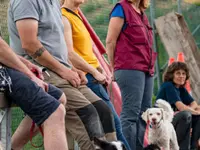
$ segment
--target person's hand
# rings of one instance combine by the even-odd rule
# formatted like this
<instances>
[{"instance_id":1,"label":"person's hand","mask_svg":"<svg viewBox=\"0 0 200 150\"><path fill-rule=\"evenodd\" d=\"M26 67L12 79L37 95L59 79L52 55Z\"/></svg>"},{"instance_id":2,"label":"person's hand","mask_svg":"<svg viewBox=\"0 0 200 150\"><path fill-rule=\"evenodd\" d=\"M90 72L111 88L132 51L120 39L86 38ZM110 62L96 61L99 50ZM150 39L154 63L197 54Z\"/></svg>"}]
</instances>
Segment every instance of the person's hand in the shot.
<instances>
[{"instance_id":1,"label":"person's hand","mask_svg":"<svg viewBox=\"0 0 200 150\"><path fill-rule=\"evenodd\" d=\"M102 73L106 78L105 84L106 86L110 84L112 81L112 76L107 75L107 74L103 69Z\"/></svg>"},{"instance_id":2,"label":"person's hand","mask_svg":"<svg viewBox=\"0 0 200 150\"><path fill-rule=\"evenodd\" d=\"M97 70L96 69L94 73L92 73L93 77L97 80L98 83L103 84L106 82L106 76L101 73Z\"/></svg>"},{"instance_id":3,"label":"person's hand","mask_svg":"<svg viewBox=\"0 0 200 150\"><path fill-rule=\"evenodd\" d=\"M194 113L191 114L195 115L200 115L200 111L196 111L195 109Z\"/></svg>"},{"instance_id":4,"label":"person's hand","mask_svg":"<svg viewBox=\"0 0 200 150\"><path fill-rule=\"evenodd\" d=\"M195 110L199 112L200 112L200 107L198 106Z\"/></svg>"},{"instance_id":5,"label":"person's hand","mask_svg":"<svg viewBox=\"0 0 200 150\"><path fill-rule=\"evenodd\" d=\"M39 67L31 63L28 65L28 67L39 79L44 80L43 71L42 73L42 68Z\"/></svg>"},{"instance_id":6,"label":"person's hand","mask_svg":"<svg viewBox=\"0 0 200 150\"><path fill-rule=\"evenodd\" d=\"M114 81L115 81L114 73L114 69L110 64L111 74L111 80Z\"/></svg>"},{"instance_id":7,"label":"person's hand","mask_svg":"<svg viewBox=\"0 0 200 150\"><path fill-rule=\"evenodd\" d=\"M33 81L40 87L45 91L47 92L48 90L48 84L43 81L37 77L35 76L34 76L30 79Z\"/></svg>"},{"instance_id":8,"label":"person's hand","mask_svg":"<svg viewBox=\"0 0 200 150\"><path fill-rule=\"evenodd\" d=\"M86 77L84 72L80 70L77 69L77 72L79 76L81 81L81 85L85 85L89 82L88 81Z\"/></svg>"},{"instance_id":9,"label":"person's hand","mask_svg":"<svg viewBox=\"0 0 200 150\"><path fill-rule=\"evenodd\" d=\"M60 74L61 77L66 80L69 81L72 86L76 87L76 88L80 86L81 82L81 80L77 72L67 68L65 68L65 71Z\"/></svg>"},{"instance_id":10,"label":"person's hand","mask_svg":"<svg viewBox=\"0 0 200 150\"><path fill-rule=\"evenodd\" d=\"M200 111L197 111L197 115L200 115Z\"/></svg>"}]
</instances>

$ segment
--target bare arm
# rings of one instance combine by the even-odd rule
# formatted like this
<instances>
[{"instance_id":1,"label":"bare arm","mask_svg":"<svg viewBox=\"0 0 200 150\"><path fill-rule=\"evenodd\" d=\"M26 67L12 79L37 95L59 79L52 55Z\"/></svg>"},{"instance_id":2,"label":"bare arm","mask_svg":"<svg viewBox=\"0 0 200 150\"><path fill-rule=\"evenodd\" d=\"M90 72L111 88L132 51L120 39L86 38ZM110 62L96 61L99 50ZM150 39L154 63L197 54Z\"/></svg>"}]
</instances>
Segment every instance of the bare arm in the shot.
<instances>
[{"instance_id":1,"label":"bare arm","mask_svg":"<svg viewBox=\"0 0 200 150\"><path fill-rule=\"evenodd\" d=\"M113 71L114 63L114 52L116 45L116 43L122 28L124 23L124 19L119 17L112 17L110 20L109 26L108 27L108 31L106 41L106 49L108 56L109 61L112 69Z\"/></svg>"},{"instance_id":2,"label":"bare arm","mask_svg":"<svg viewBox=\"0 0 200 150\"><path fill-rule=\"evenodd\" d=\"M9 67L19 71L25 74L26 75L32 80L45 90L47 90L47 86L48 87L46 83L38 79L29 69L19 58L12 50L7 44L6 42L1 39L1 36L0 39L0 62L5 65Z\"/></svg>"},{"instance_id":3,"label":"bare arm","mask_svg":"<svg viewBox=\"0 0 200 150\"><path fill-rule=\"evenodd\" d=\"M64 30L65 39L68 49L69 58L72 63L76 68L89 73L94 74L97 70L86 62L85 60L74 51L73 44L72 31L71 26L67 18L63 16Z\"/></svg>"},{"instance_id":4,"label":"bare arm","mask_svg":"<svg viewBox=\"0 0 200 150\"><path fill-rule=\"evenodd\" d=\"M190 105L191 108L195 110L198 108L198 105L196 101L193 101Z\"/></svg>"},{"instance_id":5,"label":"bare arm","mask_svg":"<svg viewBox=\"0 0 200 150\"><path fill-rule=\"evenodd\" d=\"M18 55L19 59L29 68L29 67L32 63L24 58L24 57Z\"/></svg>"},{"instance_id":6,"label":"bare arm","mask_svg":"<svg viewBox=\"0 0 200 150\"><path fill-rule=\"evenodd\" d=\"M198 102L194 101L190 104L190 107L199 112L200 112L200 106L196 103Z\"/></svg>"},{"instance_id":7,"label":"bare arm","mask_svg":"<svg viewBox=\"0 0 200 150\"><path fill-rule=\"evenodd\" d=\"M34 72L34 75L35 73L37 77L43 80L44 80L43 71L42 73L42 68L32 63L21 56L18 55L19 58L29 69L30 70L33 72Z\"/></svg>"},{"instance_id":8,"label":"bare arm","mask_svg":"<svg viewBox=\"0 0 200 150\"><path fill-rule=\"evenodd\" d=\"M34 19L23 19L25 20L20 20L16 22L16 25L18 30L22 45L22 48L26 50L26 51L30 56L34 56L36 61L40 64L54 71L60 75L62 76L63 71L64 73L65 67L55 59L51 55L43 46L39 40L37 39L38 29L38 21ZM37 57L36 55L37 53Z\"/></svg>"},{"instance_id":9,"label":"bare arm","mask_svg":"<svg viewBox=\"0 0 200 150\"><path fill-rule=\"evenodd\" d=\"M70 23L67 18L63 16L64 30L65 39L68 49L69 58L72 63L76 68L88 73L92 74L95 78L96 79L101 82L103 81L104 82L106 78L103 74L102 74L95 68L89 64L80 56L74 51L73 44L72 31Z\"/></svg>"},{"instance_id":10,"label":"bare arm","mask_svg":"<svg viewBox=\"0 0 200 150\"><path fill-rule=\"evenodd\" d=\"M200 111L197 111L191 107L184 104L180 101L179 101L175 103L176 106L179 111L188 111L192 113L194 115L200 115Z\"/></svg>"},{"instance_id":11,"label":"bare arm","mask_svg":"<svg viewBox=\"0 0 200 150\"><path fill-rule=\"evenodd\" d=\"M79 85L80 81L78 74L65 66L58 61L46 50L38 39L37 37L38 31L38 21L34 19L25 19L21 20L17 20L16 24L21 41L22 45L22 48L25 49L28 54L34 58L37 62L43 66L44 66L55 72L59 75L64 79L68 80L72 85L76 87ZM66 52L67 54L67 49Z\"/></svg>"},{"instance_id":12,"label":"bare arm","mask_svg":"<svg viewBox=\"0 0 200 150\"><path fill-rule=\"evenodd\" d=\"M15 53L12 50L4 40L0 38L0 62L5 65L9 67L17 70L25 74L29 77L32 78L34 75L27 67L24 63L22 63Z\"/></svg>"}]
</instances>

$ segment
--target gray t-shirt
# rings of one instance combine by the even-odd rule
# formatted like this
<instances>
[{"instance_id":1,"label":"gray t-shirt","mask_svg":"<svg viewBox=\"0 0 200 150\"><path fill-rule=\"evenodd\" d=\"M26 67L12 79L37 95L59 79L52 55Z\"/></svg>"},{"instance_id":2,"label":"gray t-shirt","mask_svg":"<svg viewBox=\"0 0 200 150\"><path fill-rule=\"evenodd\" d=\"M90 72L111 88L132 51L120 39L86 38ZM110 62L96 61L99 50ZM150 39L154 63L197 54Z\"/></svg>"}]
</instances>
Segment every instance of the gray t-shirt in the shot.
<instances>
[{"instance_id":1,"label":"gray t-shirt","mask_svg":"<svg viewBox=\"0 0 200 150\"><path fill-rule=\"evenodd\" d=\"M28 55L27 54L24 49L22 49L21 43L18 32L16 26L16 21L23 19L27 19L30 18L34 19L38 21L38 38L43 45L51 54L56 59L68 67L71 67L69 63L68 62L68 54L67 47L65 42L64 33L64 27L62 21L62 15L61 13L59 0L10 0L10 5L8 11L8 28L10 36L10 45L13 50L18 54L24 56Z\"/></svg>"}]
</instances>

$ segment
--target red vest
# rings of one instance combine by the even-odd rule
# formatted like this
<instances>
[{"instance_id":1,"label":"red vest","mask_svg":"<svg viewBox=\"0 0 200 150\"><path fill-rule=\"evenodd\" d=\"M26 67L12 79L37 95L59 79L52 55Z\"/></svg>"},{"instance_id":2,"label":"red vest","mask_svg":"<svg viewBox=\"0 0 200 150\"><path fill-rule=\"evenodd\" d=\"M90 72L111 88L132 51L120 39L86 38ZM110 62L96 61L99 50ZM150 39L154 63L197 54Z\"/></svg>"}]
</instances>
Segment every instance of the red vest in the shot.
<instances>
[{"instance_id":1,"label":"red vest","mask_svg":"<svg viewBox=\"0 0 200 150\"><path fill-rule=\"evenodd\" d=\"M154 73L154 66L157 54L153 51L152 46L153 42L152 29L150 25L149 24L147 16L144 13L142 14L137 13L130 3L125 0L122 0L122 1L118 3L123 7L125 18L125 22L127 25L125 29L121 31L117 41L116 46L114 57L114 66L115 70L121 69L134 70L138 70L149 73L151 75L155 74Z\"/></svg>"}]
</instances>

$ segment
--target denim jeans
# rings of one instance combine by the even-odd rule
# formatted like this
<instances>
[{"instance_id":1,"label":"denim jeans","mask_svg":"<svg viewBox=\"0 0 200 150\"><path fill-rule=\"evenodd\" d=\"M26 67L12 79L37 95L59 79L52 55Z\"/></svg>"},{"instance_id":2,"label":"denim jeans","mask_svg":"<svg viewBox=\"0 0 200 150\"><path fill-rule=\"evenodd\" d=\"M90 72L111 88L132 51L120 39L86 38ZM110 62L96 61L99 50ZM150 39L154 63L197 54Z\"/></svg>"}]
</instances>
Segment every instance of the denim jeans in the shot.
<instances>
[{"instance_id":1,"label":"denim jeans","mask_svg":"<svg viewBox=\"0 0 200 150\"><path fill-rule=\"evenodd\" d=\"M143 144L145 128L146 128L146 123L142 120L141 115L146 109L151 107L151 103L153 90L153 77L141 71L133 70L119 70L115 71L115 78L120 88L122 97L122 111L120 117L121 117L122 129L124 135L128 142L131 148L131 150L142 150L143 148Z\"/></svg>"},{"instance_id":2,"label":"denim jeans","mask_svg":"<svg viewBox=\"0 0 200 150\"><path fill-rule=\"evenodd\" d=\"M103 84L100 84L96 82L93 82L97 80L92 76L92 75L88 73L87 75L86 73L87 80L88 78L88 82L87 86L98 96L109 106L113 114L114 118L115 127L116 129L117 139L123 142L125 145L127 149L127 150L131 150L122 132L122 129L120 120L118 116L112 103L111 102L109 97L105 89L102 85Z\"/></svg>"}]
</instances>

